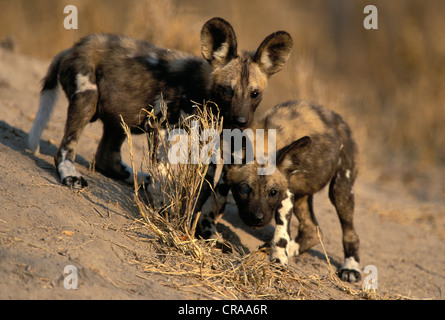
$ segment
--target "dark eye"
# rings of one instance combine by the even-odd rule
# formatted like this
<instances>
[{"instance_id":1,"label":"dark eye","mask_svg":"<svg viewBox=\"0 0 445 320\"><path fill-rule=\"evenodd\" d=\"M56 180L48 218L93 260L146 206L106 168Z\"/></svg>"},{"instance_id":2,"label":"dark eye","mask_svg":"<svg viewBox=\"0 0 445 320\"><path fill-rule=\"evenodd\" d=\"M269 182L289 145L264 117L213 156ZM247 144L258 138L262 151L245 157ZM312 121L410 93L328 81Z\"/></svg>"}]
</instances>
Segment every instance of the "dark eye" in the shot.
<instances>
[{"instance_id":1,"label":"dark eye","mask_svg":"<svg viewBox=\"0 0 445 320\"><path fill-rule=\"evenodd\" d=\"M252 188L247 184L244 184L240 185L239 189L239 193L242 194L247 195L251 193L252 192Z\"/></svg>"},{"instance_id":2,"label":"dark eye","mask_svg":"<svg viewBox=\"0 0 445 320\"><path fill-rule=\"evenodd\" d=\"M269 192L269 196L272 197L276 197L278 194L279 193L278 190L274 189L271 189Z\"/></svg>"},{"instance_id":3,"label":"dark eye","mask_svg":"<svg viewBox=\"0 0 445 320\"><path fill-rule=\"evenodd\" d=\"M229 86L223 86L222 89L222 93L228 98L232 98L234 94L234 90Z\"/></svg>"},{"instance_id":4,"label":"dark eye","mask_svg":"<svg viewBox=\"0 0 445 320\"><path fill-rule=\"evenodd\" d=\"M254 99L258 98L260 96L260 92L256 90L255 90L251 92L251 98Z\"/></svg>"}]
</instances>

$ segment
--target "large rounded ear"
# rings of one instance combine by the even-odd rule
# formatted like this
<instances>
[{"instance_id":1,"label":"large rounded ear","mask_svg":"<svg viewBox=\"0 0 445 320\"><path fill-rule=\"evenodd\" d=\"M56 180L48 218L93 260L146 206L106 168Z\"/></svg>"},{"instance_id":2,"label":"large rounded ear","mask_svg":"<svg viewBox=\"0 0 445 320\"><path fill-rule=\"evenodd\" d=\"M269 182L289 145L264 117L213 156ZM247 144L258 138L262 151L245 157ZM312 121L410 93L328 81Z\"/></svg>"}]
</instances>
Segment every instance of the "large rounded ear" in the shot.
<instances>
[{"instance_id":1,"label":"large rounded ear","mask_svg":"<svg viewBox=\"0 0 445 320\"><path fill-rule=\"evenodd\" d=\"M285 63L288 59L293 45L293 40L289 33L283 31L279 31L267 36L260 45L256 52L254 56L254 60L259 66L261 70L269 76L270 76L280 71Z\"/></svg>"},{"instance_id":2,"label":"large rounded ear","mask_svg":"<svg viewBox=\"0 0 445 320\"><path fill-rule=\"evenodd\" d=\"M283 148L278 151L277 158L276 162L279 167L283 169L294 170L293 168L301 164L301 159L304 154L310 149L312 142L311 138L309 136L305 136L293 142L289 145Z\"/></svg>"},{"instance_id":3,"label":"large rounded ear","mask_svg":"<svg viewBox=\"0 0 445 320\"><path fill-rule=\"evenodd\" d=\"M225 64L231 60L237 57L237 43L235 34L233 28L228 22L221 18L213 18L204 24L201 33L201 51L204 58L214 67Z\"/></svg>"}]
</instances>

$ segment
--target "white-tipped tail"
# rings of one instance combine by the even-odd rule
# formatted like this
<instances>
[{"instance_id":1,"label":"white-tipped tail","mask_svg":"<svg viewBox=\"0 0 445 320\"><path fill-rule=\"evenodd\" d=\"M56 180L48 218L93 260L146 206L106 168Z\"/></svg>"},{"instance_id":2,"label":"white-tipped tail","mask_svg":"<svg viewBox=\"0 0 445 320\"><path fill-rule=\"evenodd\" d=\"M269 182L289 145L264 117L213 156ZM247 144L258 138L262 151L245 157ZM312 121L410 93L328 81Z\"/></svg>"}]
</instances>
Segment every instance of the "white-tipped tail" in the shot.
<instances>
[{"instance_id":1,"label":"white-tipped tail","mask_svg":"<svg viewBox=\"0 0 445 320\"><path fill-rule=\"evenodd\" d=\"M33 154L39 152L40 140L42 133L50 119L53 109L57 99L58 87L52 89L44 90L41 93L40 99L39 108L32 127L29 133L28 138L28 147Z\"/></svg>"}]
</instances>

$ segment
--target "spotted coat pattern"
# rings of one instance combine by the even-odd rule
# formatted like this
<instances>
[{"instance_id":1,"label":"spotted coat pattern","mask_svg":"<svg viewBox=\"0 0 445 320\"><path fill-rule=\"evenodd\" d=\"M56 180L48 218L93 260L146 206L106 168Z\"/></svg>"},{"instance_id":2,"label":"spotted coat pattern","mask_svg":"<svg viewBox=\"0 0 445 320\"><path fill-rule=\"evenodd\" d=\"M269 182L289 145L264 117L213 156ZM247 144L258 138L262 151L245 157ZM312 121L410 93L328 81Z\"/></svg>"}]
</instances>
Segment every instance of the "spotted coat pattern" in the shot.
<instances>
[{"instance_id":1,"label":"spotted coat pattern","mask_svg":"<svg viewBox=\"0 0 445 320\"><path fill-rule=\"evenodd\" d=\"M216 187L216 195L206 203L214 208L212 212L222 213L227 197L228 189L230 189L236 202L241 219L249 226L257 228L263 227L275 219L276 228L271 244L271 259L286 266L290 257L306 251L319 242L317 231L318 224L313 211L313 195L329 184L329 197L337 212L343 232L343 243L345 262L339 271L339 275L343 280L352 282L360 280L361 275L359 264L359 239L353 225L354 199L353 185L357 174L356 159L357 149L349 127L337 113L304 101L291 101L276 106L267 111L257 122L253 123L252 128L275 129L277 138L275 150L268 150L275 153L277 170L269 175L258 175L259 163L247 164L228 164L222 182L224 192L219 192L220 187ZM298 235L292 240L290 233L290 224L292 212L299 220ZM208 217L208 223L214 232L213 221Z\"/></svg>"}]
</instances>

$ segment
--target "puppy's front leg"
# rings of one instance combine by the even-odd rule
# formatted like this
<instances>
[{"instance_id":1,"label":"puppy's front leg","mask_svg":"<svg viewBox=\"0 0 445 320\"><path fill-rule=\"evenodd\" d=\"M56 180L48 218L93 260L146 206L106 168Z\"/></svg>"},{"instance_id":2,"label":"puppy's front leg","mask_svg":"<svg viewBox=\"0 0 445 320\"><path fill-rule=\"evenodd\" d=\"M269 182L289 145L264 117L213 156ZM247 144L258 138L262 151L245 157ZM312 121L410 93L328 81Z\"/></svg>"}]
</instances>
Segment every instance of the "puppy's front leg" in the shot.
<instances>
[{"instance_id":1,"label":"puppy's front leg","mask_svg":"<svg viewBox=\"0 0 445 320\"><path fill-rule=\"evenodd\" d=\"M275 214L275 218L276 226L274 235L272 240L271 247L271 260L278 263L283 266L286 266L288 263L289 253L293 254L295 250L294 246L298 245L293 241L290 241L290 223L292 215L293 209L293 194L288 190L286 193L286 198L282 200L281 207L276 210ZM298 254L298 249L296 251Z\"/></svg>"}]
</instances>

